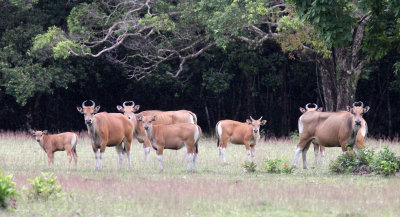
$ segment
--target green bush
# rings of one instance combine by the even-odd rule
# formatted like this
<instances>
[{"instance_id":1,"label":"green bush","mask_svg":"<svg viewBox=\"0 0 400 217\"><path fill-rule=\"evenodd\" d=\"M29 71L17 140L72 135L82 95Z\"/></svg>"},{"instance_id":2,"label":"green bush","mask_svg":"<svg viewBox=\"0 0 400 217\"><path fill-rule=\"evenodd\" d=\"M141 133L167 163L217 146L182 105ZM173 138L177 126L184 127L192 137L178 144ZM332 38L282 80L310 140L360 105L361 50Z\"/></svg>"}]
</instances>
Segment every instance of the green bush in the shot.
<instances>
[{"instance_id":1,"label":"green bush","mask_svg":"<svg viewBox=\"0 0 400 217\"><path fill-rule=\"evenodd\" d=\"M399 170L399 166L400 158L395 156L395 153L389 151L388 147L385 147L383 151L380 151L376 156L373 150L365 149L358 152L357 156L354 151L349 149L347 154L342 154L334 161L329 165L329 171L337 173L346 173L367 174L372 173L381 174L386 176L395 174Z\"/></svg>"},{"instance_id":2,"label":"green bush","mask_svg":"<svg viewBox=\"0 0 400 217\"><path fill-rule=\"evenodd\" d=\"M373 162L373 166L374 170L377 174L381 174L386 176L393 175L399 170L399 158L394 155L396 154L390 151L389 150L387 146L383 150L379 152Z\"/></svg>"},{"instance_id":3,"label":"green bush","mask_svg":"<svg viewBox=\"0 0 400 217\"><path fill-rule=\"evenodd\" d=\"M359 150L358 155L356 155L354 151L350 149L349 148L347 154L343 154L338 156L338 158L329 165L330 172L331 171L337 173L371 173L372 169L371 165L374 158L374 151L369 149Z\"/></svg>"},{"instance_id":4,"label":"green bush","mask_svg":"<svg viewBox=\"0 0 400 217\"><path fill-rule=\"evenodd\" d=\"M285 173L289 174L293 173L295 169L294 166L289 166L289 164L287 160L282 159L278 158L274 159L269 159L267 158L263 161L265 162L263 168L267 173Z\"/></svg>"},{"instance_id":5,"label":"green bush","mask_svg":"<svg viewBox=\"0 0 400 217\"><path fill-rule=\"evenodd\" d=\"M251 173L256 171L256 167L257 167L256 163L253 162L245 161L243 165L242 163L242 167L246 170L244 171Z\"/></svg>"},{"instance_id":6,"label":"green bush","mask_svg":"<svg viewBox=\"0 0 400 217\"><path fill-rule=\"evenodd\" d=\"M28 180L31 184L31 188L29 189L28 198L30 199L39 200L47 200L50 198L56 198L60 197L64 195L60 184L56 176L55 176L51 173L42 173L42 176L39 176L34 179L28 179Z\"/></svg>"},{"instance_id":7,"label":"green bush","mask_svg":"<svg viewBox=\"0 0 400 217\"><path fill-rule=\"evenodd\" d=\"M16 207L16 199L19 195L16 188L16 183L11 180L12 179L12 175L2 175L3 171L0 171L0 207L3 209L10 207L10 206L14 208Z\"/></svg>"}]
</instances>

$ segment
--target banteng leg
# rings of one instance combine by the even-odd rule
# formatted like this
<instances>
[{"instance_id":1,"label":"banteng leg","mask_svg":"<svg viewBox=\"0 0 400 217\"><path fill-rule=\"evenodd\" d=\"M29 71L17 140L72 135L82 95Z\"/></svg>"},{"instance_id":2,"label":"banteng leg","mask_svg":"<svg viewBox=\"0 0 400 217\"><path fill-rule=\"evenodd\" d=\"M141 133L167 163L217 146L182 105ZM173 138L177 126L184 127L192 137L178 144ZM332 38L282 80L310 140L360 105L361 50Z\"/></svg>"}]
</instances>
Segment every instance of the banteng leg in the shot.
<instances>
[{"instance_id":1,"label":"banteng leg","mask_svg":"<svg viewBox=\"0 0 400 217\"><path fill-rule=\"evenodd\" d=\"M143 144L145 156L145 160L147 163L149 159L150 149L151 145L149 140L147 136L146 136L143 138L144 142Z\"/></svg>"},{"instance_id":2,"label":"banteng leg","mask_svg":"<svg viewBox=\"0 0 400 217\"><path fill-rule=\"evenodd\" d=\"M95 149L94 147L95 162L95 170L99 170L100 168L99 169L99 164L100 154L98 149L97 148Z\"/></svg>"},{"instance_id":3,"label":"banteng leg","mask_svg":"<svg viewBox=\"0 0 400 217\"><path fill-rule=\"evenodd\" d=\"M303 149L302 151L303 165L303 169L308 169L307 164L306 155L310 145L310 141Z\"/></svg>"},{"instance_id":4,"label":"banteng leg","mask_svg":"<svg viewBox=\"0 0 400 217\"><path fill-rule=\"evenodd\" d=\"M189 160L187 168L187 172L193 171L194 173L195 169L194 162L195 161L194 157L195 159L194 152L194 148L192 144L192 146L188 146L186 143L185 146L187 148L188 156Z\"/></svg>"},{"instance_id":5,"label":"banteng leg","mask_svg":"<svg viewBox=\"0 0 400 217\"><path fill-rule=\"evenodd\" d=\"M314 166L317 166L319 162L318 163L318 158L320 150L320 145L314 142L313 141L314 149L315 158L314 161Z\"/></svg>"},{"instance_id":6,"label":"banteng leg","mask_svg":"<svg viewBox=\"0 0 400 217\"><path fill-rule=\"evenodd\" d=\"M48 167L51 168L54 164L54 153L50 152L48 154L47 152L48 158Z\"/></svg>"},{"instance_id":7,"label":"banteng leg","mask_svg":"<svg viewBox=\"0 0 400 217\"><path fill-rule=\"evenodd\" d=\"M184 152L182 158L182 162L183 162L188 154L188 151L186 146L184 146L183 149Z\"/></svg>"},{"instance_id":8,"label":"banteng leg","mask_svg":"<svg viewBox=\"0 0 400 217\"><path fill-rule=\"evenodd\" d=\"M77 164L78 156L76 150L76 149L75 147L72 151L73 156L75 164L75 168L77 168Z\"/></svg>"},{"instance_id":9,"label":"banteng leg","mask_svg":"<svg viewBox=\"0 0 400 217\"><path fill-rule=\"evenodd\" d=\"M221 136L220 147L219 145L220 150L220 154L221 158L219 159L222 159L223 163L226 163L226 156L225 158L226 153L226 149L229 138L228 136L223 136L223 135Z\"/></svg>"},{"instance_id":10,"label":"banteng leg","mask_svg":"<svg viewBox=\"0 0 400 217\"><path fill-rule=\"evenodd\" d=\"M124 148L122 144L121 144L117 146L116 145L116 149L118 156L118 170L120 170L121 169L124 156Z\"/></svg>"},{"instance_id":11,"label":"banteng leg","mask_svg":"<svg viewBox=\"0 0 400 217\"><path fill-rule=\"evenodd\" d=\"M162 172L163 170L163 163L162 165L163 157L163 151L164 147L159 145L156 147L158 147L157 152L157 156L159 163L159 171Z\"/></svg>"},{"instance_id":12,"label":"banteng leg","mask_svg":"<svg viewBox=\"0 0 400 217\"><path fill-rule=\"evenodd\" d=\"M255 155L255 145L254 144L250 146L251 155L252 161L254 161Z\"/></svg>"},{"instance_id":13,"label":"banteng leg","mask_svg":"<svg viewBox=\"0 0 400 217\"><path fill-rule=\"evenodd\" d=\"M106 143L103 143L100 150L99 161L99 169L102 169L102 163L104 155L104 154L106 147Z\"/></svg>"},{"instance_id":14,"label":"banteng leg","mask_svg":"<svg viewBox=\"0 0 400 217\"><path fill-rule=\"evenodd\" d=\"M320 146L321 159L321 163L324 163L325 155L325 146Z\"/></svg>"},{"instance_id":15,"label":"banteng leg","mask_svg":"<svg viewBox=\"0 0 400 217\"><path fill-rule=\"evenodd\" d=\"M298 144L295 152L294 167L297 168L298 168L298 162L300 155L300 153L302 153L304 148L308 145L309 147L310 142L310 138L300 136L300 140ZM303 160L304 162L304 157Z\"/></svg>"},{"instance_id":16,"label":"banteng leg","mask_svg":"<svg viewBox=\"0 0 400 217\"><path fill-rule=\"evenodd\" d=\"M245 148L246 148L247 160L248 161L250 162L251 160L251 153L250 146L248 142L244 142Z\"/></svg>"},{"instance_id":17,"label":"banteng leg","mask_svg":"<svg viewBox=\"0 0 400 217\"><path fill-rule=\"evenodd\" d=\"M68 170L70 170L70 166L72 161L72 155L73 155L71 150L70 149L66 149L66 151L68 158Z\"/></svg>"}]
</instances>

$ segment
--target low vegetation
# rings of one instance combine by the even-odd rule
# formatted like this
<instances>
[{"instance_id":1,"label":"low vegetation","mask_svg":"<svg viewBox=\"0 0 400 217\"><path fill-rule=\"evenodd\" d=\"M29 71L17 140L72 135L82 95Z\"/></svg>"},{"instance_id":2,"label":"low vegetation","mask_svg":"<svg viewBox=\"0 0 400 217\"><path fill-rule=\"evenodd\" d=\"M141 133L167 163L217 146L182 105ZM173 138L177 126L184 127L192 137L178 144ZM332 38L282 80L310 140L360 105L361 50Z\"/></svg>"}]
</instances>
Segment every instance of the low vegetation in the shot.
<instances>
[{"instance_id":1,"label":"low vegetation","mask_svg":"<svg viewBox=\"0 0 400 217\"><path fill-rule=\"evenodd\" d=\"M42 175L38 176L33 179L28 179L28 180L31 184L28 195L28 198L32 200L41 200L45 201L49 199L54 199L63 196L62 188L61 185L54 174L50 173L42 173Z\"/></svg>"},{"instance_id":2,"label":"low vegetation","mask_svg":"<svg viewBox=\"0 0 400 217\"><path fill-rule=\"evenodd\" d=\"M16 199L19 195L16 188L16 184L12 179L13 175L5 175L1 174L4 172L0 171L0 208L4 209L9 207L14 208L16 207Z\"/></svg>"},{"instance_id":3,"label":"low vegetation","mask_svg":"<svg viewBox=\"0 0 400 217\"><path fill-rule=\"evenodd\" d=\"M387 146L376 154L375 154L374 150L369 149L361 150L357 154L353 151L349 149L347 154L343 154L338 156L329 166L330 171L337 173L343 173L366 174L378 174L386 176L393 175L399 171L400 165L400 157L396 157L395 153L389 150Z\"/></svg>"},{"instance_id":4,"label":"low vegetation","mask_svg":"<svg viewBox=\"0 0 400 217\"><path fill-rule=\"evenodd\" d=\"M342 154L340 148L327 148L325 163L316 165L314 169L305 170L297 169L287 175L283 170L292 166L296 141L268 139L257 144L254 164L248 163L249 172L242 166L247 157L244 146L228 145L226 156L227 163L221 163L218 159L218 152L215 138L201 138L199 146L197 173L186 173L186 161L182 162L183 151L165 150L164 155L164 172L158 172L158 161L154 151L151 151L149 162L144 159L143 146L135 141L132 145L132 157L133 169L129 170L124 159L122 169L117 171L118 157L114 148L106 148L102 171L94 171L94 158L89 139L84 134L78 135L81 139L76 147L80 158L77 169L68 170L67 156L62 152L56 152L54 167L49 169L47 163L47 157L32 137L24 134L0 134L0 165L5 174L13 174L12 180L16 183L16 191L22 196L11 202L18 205L13 209L7 209L8 215L15 216L195 216L396 216L400 211L399 188L400 180L398 176L370 175L337 174L330 171L329 162L334 161ZM389 146L389 150L396 156L400 155L400 144L383 141L369 140L366 143L370 151L374 150L374 159ZM35 189L53 189L58 181L61 191L40 190L40 192L54 192L45 194L47 199L38 199L42 194L32 193L33 185L28 179L36 180ZM263 166L271 161L282 169L281 173L269 173ZM312 163L314 159L313 151L308 151L308 158Z\"/></svg>"}]
</instances>

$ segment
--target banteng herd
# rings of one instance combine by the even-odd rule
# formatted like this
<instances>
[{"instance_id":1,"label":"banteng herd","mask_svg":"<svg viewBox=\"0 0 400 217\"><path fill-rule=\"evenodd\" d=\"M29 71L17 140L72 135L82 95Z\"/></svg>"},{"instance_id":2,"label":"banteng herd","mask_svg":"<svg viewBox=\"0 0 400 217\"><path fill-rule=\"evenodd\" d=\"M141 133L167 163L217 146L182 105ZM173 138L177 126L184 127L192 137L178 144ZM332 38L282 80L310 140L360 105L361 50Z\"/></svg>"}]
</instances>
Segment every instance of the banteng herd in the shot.
<instances>
[{"instance_id":1,"label":"banteng herd","mask_svg":"<svg viewBox=\"0 0 400 217\"><path fill-rule=\"evenodd\" d=\"M134 138L143 144L145 160L148 161L151 146L156 152L159 163L159 170L163 171L163 155L164 149L176 150L185 148L183 159L189 157L187 171L196 171L196 160L199 149L199 141L202 135L202 130L197 124L197 117L193 112L186 110L171 111L149 110L135 113L141 108L132 101L127 101L117 107L118 113L99 112L101 106L96 106L94 101L90 100L90 105L87 105L88 101L84 101L77 109L84 117L84 121L87 127L95 158L95 170L102 170L102 163L106 147L115 147L118 154L118 169L120 169L126 153L129 168L132 168L131 157L131 145ZM312 142L314 146L316 164L320 152L322 161L325 155L325 147L341 147L344 154L349 147L356 151L364 148L364 140L368 129L366 121L362 117L364 113L368 112L369 107L360 102L355 102L351 107L347 105L347 111L325 112L315 104L308 103L305 108L299 107L302 114L298 120L299 141L295 152L294 165L297 169L299 157L301 152L303 161L303 168L307 169L306 154ZM245 146L248 161L253 161L255 154L255 147L260 137L260 126L265 125L267 121L260 118L254 120L251 116L244 123L231 120L221 120L216 125L217 146L220 160L226 163L226 148L229 141L233 144L241 144ZM54 151L66 151L69 160L68 169L73 157L76 165L78 156L76 151L78 136L74 133L70 132L48 135L47 131L37 131L31 130L31 132L48 156L48 166L52 166L54 159Z\"/></svg>"}]
</instances>

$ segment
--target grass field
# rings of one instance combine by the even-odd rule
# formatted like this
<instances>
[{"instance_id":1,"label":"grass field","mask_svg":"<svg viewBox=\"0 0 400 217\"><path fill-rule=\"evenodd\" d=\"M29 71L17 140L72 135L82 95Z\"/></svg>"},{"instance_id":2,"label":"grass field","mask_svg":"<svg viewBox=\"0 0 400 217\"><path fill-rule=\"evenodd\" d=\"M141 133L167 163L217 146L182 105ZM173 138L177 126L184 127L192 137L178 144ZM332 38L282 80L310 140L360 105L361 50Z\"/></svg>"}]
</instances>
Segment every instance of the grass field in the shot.
<instances>
[{"instance_id":1,"label":"grass field","mask_svg":"<svg viewBox=\"0 0 400 217\"><path fill-rule=\"evenodd\" d=\"M126 158L122 170L117 171L117 155L114 148L107 148L104 157L102 171L94 171L94 155L88 138L82 135L78 143L78 165L76 169L67 170L67 158L65 152L56 152L54 169L47 169L47 157L34 138L24 134L2 133L0 137L0 169L6 174L13 174L18 187L30 187L27 178L32 178L44 172L53 172L61 182L66 196L55 200L44 202L30 201L24 196L17 201L17 210L0 213L12 216L398 216L400 212L400 179L397 175L392 177L345 175L329 174L328 163L342 153L340 148L328 148L325 163L313 169L305 170L299 169L292 175L264 173L261 168L265 157L273 158L278 157L287 158L292 164L296 141L284 140L269 140L260 142L256 148L257 172L251 174L244 172L241 166L246 158L245 146L227 145L227 164L219 164L215 139L202 139L199 145L199 153L197 165L198 172L193 174L186 173L187 161L181 162L183 151L165 150L164 155L164 172L158 173L158 162L154 151L151 152L150 161L145 163L142 145L135 140L132 146L133 170L128 170ZM388 145L390 150L400 155L400 144L367 139L366 146L377 151ZM309 168L313 165L314 155L311 147L308 156Z\"/></svg>"}]
</instances>

